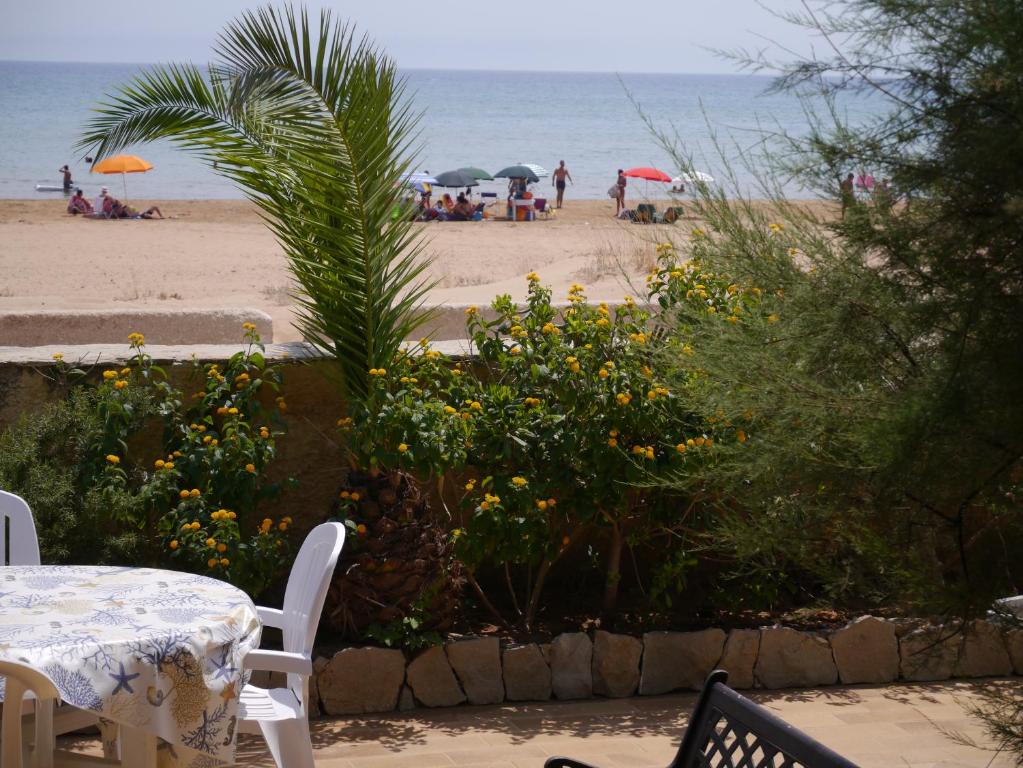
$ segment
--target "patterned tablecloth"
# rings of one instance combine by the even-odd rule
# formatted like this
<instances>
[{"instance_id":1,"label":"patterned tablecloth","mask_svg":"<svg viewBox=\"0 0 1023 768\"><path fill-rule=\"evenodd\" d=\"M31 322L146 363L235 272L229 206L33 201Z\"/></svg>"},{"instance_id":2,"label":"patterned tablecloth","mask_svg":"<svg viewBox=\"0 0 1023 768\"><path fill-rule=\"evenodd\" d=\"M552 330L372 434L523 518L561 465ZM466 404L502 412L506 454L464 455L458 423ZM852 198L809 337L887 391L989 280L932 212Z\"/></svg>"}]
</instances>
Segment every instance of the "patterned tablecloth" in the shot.
<instances>
[{"instance_id":1,"label":"patterned tablecloth","mask_svg":"<svg viewBox=\"0 0 1023 768\"><path fill-rule=\"evenodd\" d=\"M261 628L253 603L245 593L226 583L197 575L152 569L81 566L15 566L0 568L0 656L25 660L51 676L65 702L99 713L104 718L157 735L166 742L161 748L160 765L201 766L233 761L238 697L243 685L242 660L248 651L258 646Z\"/></svg>"}]
</instances>

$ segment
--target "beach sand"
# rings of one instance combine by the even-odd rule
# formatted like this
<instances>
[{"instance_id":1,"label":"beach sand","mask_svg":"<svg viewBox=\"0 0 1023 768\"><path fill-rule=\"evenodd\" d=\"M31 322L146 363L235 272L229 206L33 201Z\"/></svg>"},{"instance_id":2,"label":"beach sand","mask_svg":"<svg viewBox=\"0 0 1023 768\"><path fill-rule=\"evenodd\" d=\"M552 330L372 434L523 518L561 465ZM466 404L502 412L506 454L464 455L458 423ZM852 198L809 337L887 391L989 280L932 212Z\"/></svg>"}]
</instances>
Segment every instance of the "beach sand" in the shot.
<instances>
[{"instance_id":1,"label":"beach sand","mask_svg":"<svg viewBox=\"0 0 1023 768\"><path fill-rule=\"evenodd\" d=\"M27 309L63 310L116 308L183 309L240 307L262 309L274 318L274 341L289 341L301 338L292 324L289 275L284 255L250 202L233 200L157 201L167 220L86 220L64 214L65 201L53 200L0 200L0 310ZM586 285L590 299L616 301L629 292L628 276L639 286L654 260L656 243L665 239L665 229L678 241L700 222L688 218L671 227L634 224L613 219L613 200L568 200L556 219L517 223L504 221L417 224L427 239L426 254L434 260L429 273L438 283L429 296L430 303L487 304L498 294L509 293L518 301L525 297L525 274L535 269L561 300L573 281Z\"/></svg>"}]
</instances>

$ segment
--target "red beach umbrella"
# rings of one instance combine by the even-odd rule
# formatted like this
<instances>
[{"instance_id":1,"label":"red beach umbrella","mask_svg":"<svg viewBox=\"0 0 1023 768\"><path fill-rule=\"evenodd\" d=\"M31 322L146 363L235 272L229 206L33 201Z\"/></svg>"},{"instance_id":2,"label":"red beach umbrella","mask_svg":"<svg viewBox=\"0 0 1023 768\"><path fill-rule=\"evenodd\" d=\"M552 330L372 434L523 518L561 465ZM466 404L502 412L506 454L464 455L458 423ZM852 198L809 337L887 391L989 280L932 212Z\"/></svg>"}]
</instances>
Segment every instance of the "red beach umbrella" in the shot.
<instances>
[{"instance_id":1,"label":"red beach umbrella","mask_svg":"<svg viewBox=\"0 0 1023 768\"><path fill-rule=\"evenodd\" d=\"M650 167L637 167L623 171L623 176L643 179L648 181L663 182L667 183L671 181L671 177L664 172L658 169Z\"/></svg>"}]
</instances>

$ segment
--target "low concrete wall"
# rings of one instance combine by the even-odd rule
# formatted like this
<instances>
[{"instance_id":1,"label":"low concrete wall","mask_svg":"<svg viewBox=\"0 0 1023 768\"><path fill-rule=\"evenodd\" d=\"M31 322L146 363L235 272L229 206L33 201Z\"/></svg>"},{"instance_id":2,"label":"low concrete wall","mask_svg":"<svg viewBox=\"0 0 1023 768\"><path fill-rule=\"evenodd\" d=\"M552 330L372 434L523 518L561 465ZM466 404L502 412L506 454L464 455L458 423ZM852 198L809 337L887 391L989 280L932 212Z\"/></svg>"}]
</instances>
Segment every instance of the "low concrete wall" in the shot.
<instances>
[{"instance_id":1,"label":"low concrete wall","mask_svg":"<svg viewBox=\"0 0 1023 768\"><path fill-rule=\"evenodd\" d=\"M275 509L275 516L291 515L299 532L320 522L329 512L346 473L345 454L334 425L343 410L343 403L338 392L336 364L306 343L266 344L266 356L269 362L281 365L284 381L283 393L288 404L287 433L278 443L278 457L267 471L273 480L295 477L298 485L285 491ZM105 367L120 367L129 357L129 346L120 339L116 345L53 345L42 347L0 347L0 430L10 426L40 407L64 396L60 384L52 375L55 353L64 354L64 362L89 370L88 379L98 383ZM179 346L147 344L146 350L156 364L164 368L174 386L187 391L194 358L201 362L225 361L243 348L235 343L228 345L195 345ZM434 347L447 354L462 355L466 350L458 343L439 343Z\"/></svg>"},{"instance_id":2,"label":"low concrete wall","mask_svg":"<svg viewBox=\"0 0 1023 768\"><path fill-rule=\"evenodd\" d=\"M30 310L0 312L0 347L27 347L58 344L66 345L121 344L133 332L143 333L150 343L165 345L192 344L230 344L240 342L243 323L253 323L262 339L269 343L273 338L272 318L264 312L253 309L187 309L165 310L135 309L50 311Z\"/></svg>"},{"instance_id":3,"label":"low concrete wall","mask_svg":"<svg viewBox=\"0 0 1023 768\"><path fill-rule=\"evenodd\" d=\"M355 646L315 660L311 700L313 711L335 716L416 708L523 701L663 694L681 690L699 690L713 668L728 670L730 686L738 689L815 687L836 684L882 684L899 680L920 682L1023 674L1023 631L979 620L965 627L912 619L890 620L865 615L840 628L809 633L781 626L725 631L713 628L695 632L646 632L641 638L605 632L561 634L548 644L503 645L496 637L463 638L407 657L401 650ZM274 680L265 678L256 684L273 684Z\"/></svg>"}]
</instances>

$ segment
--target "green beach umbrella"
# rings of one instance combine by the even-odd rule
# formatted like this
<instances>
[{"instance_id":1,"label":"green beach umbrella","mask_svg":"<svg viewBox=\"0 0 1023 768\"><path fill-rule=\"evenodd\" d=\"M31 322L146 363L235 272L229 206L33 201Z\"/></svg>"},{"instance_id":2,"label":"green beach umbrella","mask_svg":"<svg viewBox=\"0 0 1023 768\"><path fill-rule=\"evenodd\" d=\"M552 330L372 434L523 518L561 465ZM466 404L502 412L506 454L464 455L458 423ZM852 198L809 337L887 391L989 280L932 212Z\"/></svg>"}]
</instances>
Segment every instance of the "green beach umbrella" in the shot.
<instances>
[{"instance_id":1,"label":"green beach umbrella","mask_svg":"<svg viewBox=\"0 0 1023 768\"><path fill-rule=\"evenodd\" d=\"M534 183L539 181L537 174L530 168L525 165L514 165L505 168L494 174L494 178L518 178L525 179L529 182Z\"/></svg>"},{"instance_id":2,"label":"green beach umbrella","mask_svg":"<svg viewBox=\"0 0 1023 768\"><path fill-rule=\"evenodd\" d=\"M491 181L494 177L482 169L477 167L470 166L457 169L460 170L459 171L476 179L482 181Z\"/></svg>"},{"instance_id":3,"label":"green beach umbrella","mask_svg":"<svg viewBox=\"0 0 1023 768\"><path fill-rule=\"evenodd\" d=\"M436 175L436 186L456 188L454 187L466 187L477 186L478 182L475 177L460 170L448 171Z\"/></svg>"}]
</instances>

